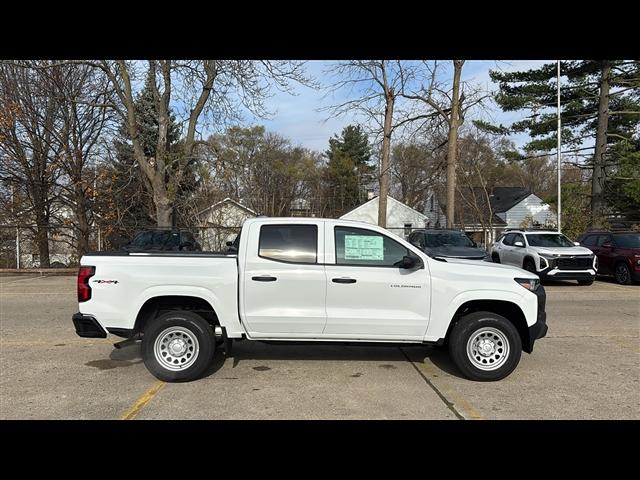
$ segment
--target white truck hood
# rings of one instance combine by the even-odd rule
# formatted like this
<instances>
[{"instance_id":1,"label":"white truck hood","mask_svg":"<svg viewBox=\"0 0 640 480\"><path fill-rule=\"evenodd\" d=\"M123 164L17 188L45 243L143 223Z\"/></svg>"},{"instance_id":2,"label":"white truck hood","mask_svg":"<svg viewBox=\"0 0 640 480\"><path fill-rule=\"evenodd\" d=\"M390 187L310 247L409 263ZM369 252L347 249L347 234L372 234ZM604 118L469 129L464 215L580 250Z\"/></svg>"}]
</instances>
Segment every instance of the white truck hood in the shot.
<instances>
[{"instance_id":1,"label":"white truck hood","mask_svg":"<svg viewBox=\"0 0 640 480\"><path fill-rule=\"evenodd\" d=\"M486 269L491 269L494 273L508 275L514 275L523 278L537 278L537 275L531 273L518 267L504 264L500 264L486 261L452 258L446 258L446 263L457 264L462 264L474 267Z\"/></svg>"},{"instance_id":2,"label":"white truck hood","mask_svg":"<svg viewBox=\"0 0 640 480\"><path fill-rule=\"evenodd\" d=\"M592 251L584 247L578 246L572 247L529 247L538 253L544 255L559 255L563 256L572 255L593 255Z\"/></svg>"}]
</instances>

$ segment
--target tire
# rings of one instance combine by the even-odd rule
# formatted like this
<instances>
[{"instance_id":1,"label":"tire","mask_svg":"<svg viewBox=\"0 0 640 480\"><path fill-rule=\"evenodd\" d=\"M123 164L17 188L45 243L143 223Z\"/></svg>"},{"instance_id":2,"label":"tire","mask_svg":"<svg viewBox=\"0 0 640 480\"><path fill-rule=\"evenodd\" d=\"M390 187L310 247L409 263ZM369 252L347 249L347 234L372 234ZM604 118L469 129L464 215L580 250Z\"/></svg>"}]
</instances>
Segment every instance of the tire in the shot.
<instances>
[{"instance_id":1,"label":"tire","mask_svg":"<svg viewBox=\"0 0 640 480\"><path fill-rule=\"evenodd\" d=\"M145 327L142 342L141 350L144 363L147 368L156 378L168 382L184 382L194 380L200 377L212 363L216 347L214 333L210 324L197 314L180 310L175 310L162 315L154 319Z\"/></svg>"},{"instance_id":2,"label":"tire","mask_svg":"<svg viewBox=\"0 0 640 480\"><path fill-rule=\"evenodd\" d=\"M618 283L624 285L628 285L632 283L631 274L629 267L624 263L621 262L615 265L615 278Z\"/></svg>"},{"instance_id":3,"label":"tire","mask_svg":"<svg viewBox=\"0 0 640 480\"><path fill-rule=\"evenodd\" d=\"M517 329L509 320L502 316L491 312L481 311L466 315L459 320L452 330L449 341L449 352L452 360L466 378L477 381L495 381L503 379L513 372L520 361L522 350L522 342ZM485 343L487 347L494 350L480 353L478 341Z\"/></svg>"},{"instance_id":4,"label":"tire","mask_svg":"<svg viewBox=\"0 0 640 480\"><path fill-rule=\"evenodd\" d=\"M492 253L492 259L493 263L501 263L498 253Z\"/></svg>"},{"instance_id":5,"label":"tire","mask_svg":"<svg viewBox=\"0 0 640 480\"><path fill-rule=\"evenodd\" d=\"M582 286L589 286L593 284L594 283L594 279L590 279L592 280L578 280L578 284Z\"/></svg>"},{"instance_id":6,"label":"tire","mask_svg":"<svg viewBox=\"0 0 640 480\"><path fill-rule=\"evenodd\" d=\"M523 269L535 274L537 274L537 272L534 261L532 259L528 258L529 259L525 259L523 265Z\"/></svg>"}]
</instances>

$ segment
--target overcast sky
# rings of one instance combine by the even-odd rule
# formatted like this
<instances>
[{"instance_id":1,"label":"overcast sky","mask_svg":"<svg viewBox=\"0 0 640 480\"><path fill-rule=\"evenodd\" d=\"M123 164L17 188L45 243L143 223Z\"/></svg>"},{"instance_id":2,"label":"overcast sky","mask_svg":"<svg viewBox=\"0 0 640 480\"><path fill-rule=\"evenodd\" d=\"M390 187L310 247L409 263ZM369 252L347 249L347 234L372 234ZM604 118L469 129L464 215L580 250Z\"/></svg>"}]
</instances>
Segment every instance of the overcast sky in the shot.
<instances>
[{"instance_id":1,"label":"overcast sky","mask_svg":"<svg viewBox=\"0 0 640 480\"><path fill-rule=\"evenodd\" d=\"M246 123L264 125L268 130L276 132L292 140L294 144L318 151L325 151L328 147L328 140L332 135L340 132L344 126L358 121L352 116L327 118L328 112L319 112L318 109L332 104L331 98L322 99L326 92L298 85L295 88L295 96L280 91L267 101L267 108L275 114L269 119L256 119L250 115L246 115ZM484 89L494 90L498 87L490 81L489 69L498 69L509 71L533 68L551 61L493 61L483 61L471 60L464 64L462 80L481 85ZM492 101L486 110L471 113L468 119L481 117L488 120L507 125L523 116L525 112L503 113ZM311 61L307 63L308 73L325 86L333 81L326 73L326 69L334 62L324 61ZM452 69L450 66L443 74L443 80L451 81ZM519 146L528 139L525 134L513 138Z\"/></svg>"}]
</instances>

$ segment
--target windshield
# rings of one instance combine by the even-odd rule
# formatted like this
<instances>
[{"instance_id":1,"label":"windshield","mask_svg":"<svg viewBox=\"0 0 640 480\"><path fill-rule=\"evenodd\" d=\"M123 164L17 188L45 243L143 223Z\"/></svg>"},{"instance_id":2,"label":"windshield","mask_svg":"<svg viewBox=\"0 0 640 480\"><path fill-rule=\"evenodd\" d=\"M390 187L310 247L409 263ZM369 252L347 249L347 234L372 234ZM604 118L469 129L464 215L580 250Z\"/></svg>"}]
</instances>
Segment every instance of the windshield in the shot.
<instances>
[{"instance_id":1,"label":"windshield","mask_svg":"<svg viewBox=\"0 0 640 480\"><path fill-rule=\"evenodd\" d=\"M465 235L460 233L444 233L426 234L425 237L425 247L434 248L445 246L473 247L475 246L471 240Z\"/></svg>"},{"instance_id":2,"label":"windshield","mask_svg":"<svg viewBox=\"0 0 640 480\"><path fill-rule=\"evenodd\" d=\"M616 245L622 248L640 248L640 234L626 234L624 235L618 235L614 236Z\"/></svg>"},{"instance_id":3,"label":"windshield","mask_svg":"<svg viewBox=\"0 0 640 480\"><path fill-rule=\"evenodd\" d=\"M574 243L565 236L561 234L527 234L527 239L530 246L539 247L573 247Z\"/></svg>"}]
</instances>

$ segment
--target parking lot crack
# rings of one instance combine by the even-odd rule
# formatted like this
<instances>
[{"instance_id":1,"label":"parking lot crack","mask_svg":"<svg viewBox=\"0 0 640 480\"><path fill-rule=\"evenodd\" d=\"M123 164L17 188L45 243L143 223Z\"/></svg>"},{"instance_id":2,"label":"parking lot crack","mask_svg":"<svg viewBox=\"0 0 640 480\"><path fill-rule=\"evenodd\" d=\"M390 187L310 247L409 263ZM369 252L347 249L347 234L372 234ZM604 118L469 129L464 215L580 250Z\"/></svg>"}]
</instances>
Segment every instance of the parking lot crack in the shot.
<instances>
[{"instance_id":1,"label":"parking lot crack","mask_svg":"<svg viewBox=\"0 0 640 480\"><path fill-rule=\"evenodd\" d=\"M432 389L442 401L449 410L455 415L457 419L461 420L465 420L465 417L458 411L453 403L446 397L414 363L403 349L399 347L399 349L407 360L424 380Z\"/></svg>"}]
</instances>

